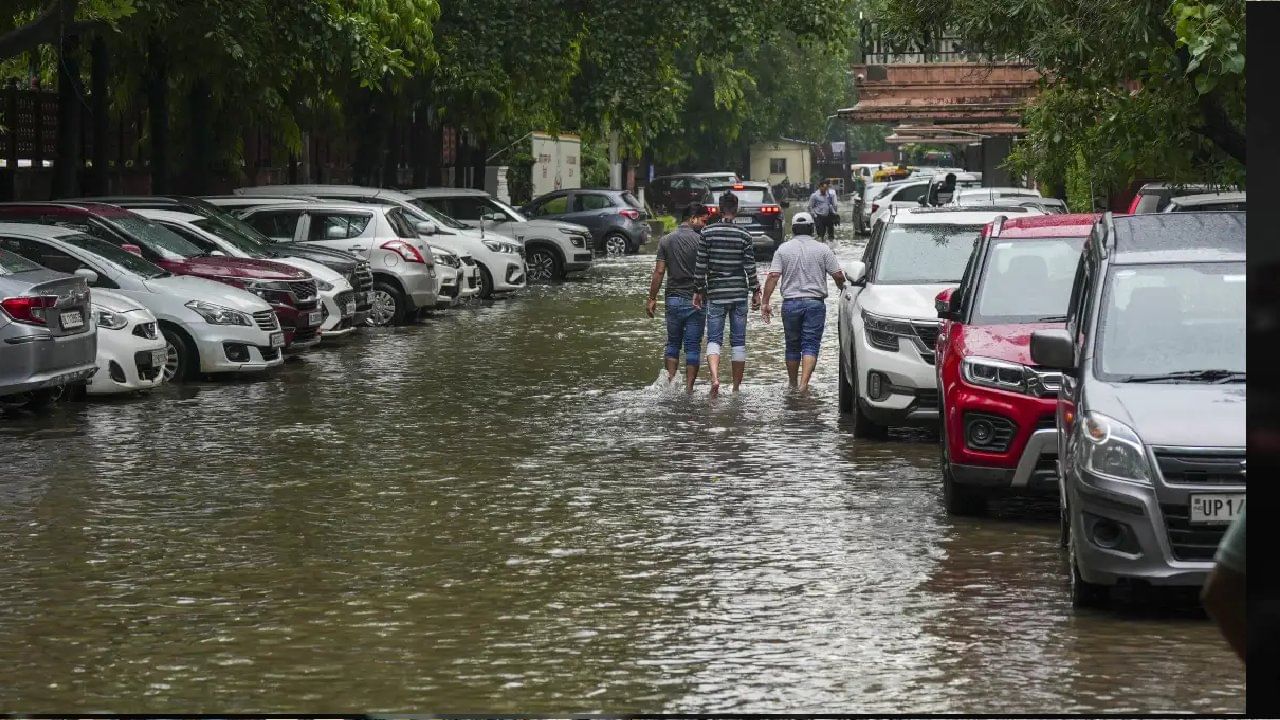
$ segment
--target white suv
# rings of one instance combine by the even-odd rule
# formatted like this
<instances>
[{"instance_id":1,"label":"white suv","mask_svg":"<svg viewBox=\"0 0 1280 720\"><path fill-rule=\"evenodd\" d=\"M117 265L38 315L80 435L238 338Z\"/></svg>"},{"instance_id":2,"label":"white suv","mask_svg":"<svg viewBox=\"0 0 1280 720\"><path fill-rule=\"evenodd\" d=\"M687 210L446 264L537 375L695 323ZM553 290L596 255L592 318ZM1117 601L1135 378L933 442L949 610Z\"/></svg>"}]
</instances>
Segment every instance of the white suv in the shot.
<instances>
[{"instance_id":1,"label":"white suv","mask_svg":"<svg viewBox=\"0 0 1280 720\"><path fill-rule=\"evenodd\" d=\"M938 422L938 394L934 356L939 324L935 300L938 293L958 285L983 226L1000 216L1043 215L1038 209L1021 207L974 211L951 208L918 208L895 209L872 233L861 262L852 262L846 272L849 281L839 301L838 322L840 345L840 412L854 414L854 435L860 437L883 437L889 426L928 426Z\"/></svg>"}]
</instances>

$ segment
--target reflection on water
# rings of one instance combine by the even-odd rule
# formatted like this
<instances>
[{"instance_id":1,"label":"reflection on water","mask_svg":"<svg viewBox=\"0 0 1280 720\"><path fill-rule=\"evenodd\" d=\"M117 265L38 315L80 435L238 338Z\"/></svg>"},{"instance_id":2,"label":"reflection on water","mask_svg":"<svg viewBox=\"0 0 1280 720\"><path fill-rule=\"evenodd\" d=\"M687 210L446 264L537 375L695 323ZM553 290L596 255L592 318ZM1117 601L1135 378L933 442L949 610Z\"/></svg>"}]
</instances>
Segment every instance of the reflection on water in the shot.
<instances>
[{"instance_id":1,"label":"reflection on water","mask_svg":"<svg viewBox=\"0 0 1280 720\"><path fill-rule=\"evenodd\" d=\"M1055 503L1012 503L988 520L950 521L941 510L935 437L925 431L878 443L855 441L835 413L834 298L824 356L810 398L786 390L780 324L750 319L748 376L742 392L710 400L702 383L692 397L655 381L661 368L662 323L642 313L651 257L603 261L586 277L497 304L444 313L419 326L376 332L315 352L262 380L226 380L166 389L149 398L64 407L47 417L15 417L0 423L0 541L7 550L0 613L0 708L34 711L293 711L318 709L625 712L900 710L981 712L1243 710L1243 671L1210 624L1192 614L1072 614L1056 545ZM859 254L846 238L838 250L846 262Z\"/></svg>"}]
</instances>

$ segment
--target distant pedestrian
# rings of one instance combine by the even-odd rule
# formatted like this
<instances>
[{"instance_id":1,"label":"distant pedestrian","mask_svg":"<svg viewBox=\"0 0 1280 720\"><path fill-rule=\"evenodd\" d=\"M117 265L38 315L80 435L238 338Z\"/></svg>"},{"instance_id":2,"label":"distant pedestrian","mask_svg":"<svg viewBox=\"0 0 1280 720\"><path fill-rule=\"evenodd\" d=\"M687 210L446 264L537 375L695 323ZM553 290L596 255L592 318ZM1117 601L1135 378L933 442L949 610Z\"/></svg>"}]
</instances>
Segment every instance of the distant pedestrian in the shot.
<instances>
[{"instance_id":1,"label":"distant pedestrian","mask_svg":"<svg viewBox=\"0 0 1280 720\"><path fill-rule=\"evenodd\" d=\"M792 220L792 239L776 249L763 293L762 317L769 323L772 313L770 298L775 288L780 287L782 298L782 316L785 339L785 356L790 385L806 393L819 355L826 319L827 275L834 279L838 290L844 289L845 277L831 247L815 240L815 220L809 213L799 212Z\"/></svg>"},{"instance_id":2,"label":"distant pedestrian","mask_svg":"<svg viewBox=\"0 0 1280 720\"><path fill-rule=\"evenodd\" d=\"M838 211L837 206L837 199L834 191L827 180L822 180L817 189L811 195L808 202L808 211L813 217L816 235L820 239L834 239L834 227Z\"/></svg>"},{"instance_id":3,"label":"distant pedestrian","mask_svg":"<svg viewBox=\"0 0 1280 720\"><path fill-rule=\"evenodd\" d=\"M709 370L711 375L711 396L717 396L719 389L719 363L727 315L730 326L733 390L738 391L745 372L746 350L746 329L749 293L752 310L759 307L760 295L752 236L734 223L739 204L738 197L726 190L719 199L720 220L705 226L697 256L695 283L697 290L694 300L695 307L707 306L707 350Z\"/></svg>"},{"instance_id":4,"label":"distant pedestrian","mask_svg":"<svg viewBox=\"0 0 1280 720\"><path fill-rule=\"evenodd\" d=\"M691 392L700 367L700 353L706 318L706 311L693 305L695 291L694 272L701 240L700 231L705 226L709 216L708 208L700 203L693 203L686 208L682 225L659 241L646 309L649 318L655 317L657 295L665 273L667 277L665 297L667 340L665 351L665 364L669 383L673 381L678 371L680 351L683 344L686 364L686 391Z\"/></svg>"},{"instance_id":5,"label":"distant pedestrian","mask_svg":"<svg viewBox=\"0 0 1280 720\"><path fill-rule=\"evenodd\" d=\"M1230 646L1243 663L1246 659L1247 639L1246 612L1246 592L1245 511L1242 511L1227 530L1216 553L1215 564L1202 591L1202 601L1208 614L1212 617Z\"/></svg>"}]
</instances>

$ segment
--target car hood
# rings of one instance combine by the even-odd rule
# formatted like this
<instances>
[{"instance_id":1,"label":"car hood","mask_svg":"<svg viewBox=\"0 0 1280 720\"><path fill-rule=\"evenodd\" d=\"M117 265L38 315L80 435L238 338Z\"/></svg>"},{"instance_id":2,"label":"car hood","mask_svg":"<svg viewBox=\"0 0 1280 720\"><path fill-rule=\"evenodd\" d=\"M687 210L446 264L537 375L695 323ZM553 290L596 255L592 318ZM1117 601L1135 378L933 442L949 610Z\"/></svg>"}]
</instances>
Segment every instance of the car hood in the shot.
<instances>
[{"instance_id":1,"label":"car hood","mask_svg":"<svg viewBox=\"0 0 1280 720\"><path fill-rule=\"evenodd\" d=\"M222 256L200 256L177 261L163 260L159 264L166 269L179 274L188 274L209 277L227 277L251 280L288 280L292 281L309 279L309 273L276 261L261 259L237 258Z\"/></svg>"},{"instance_id":2,"label":"car hood","mask_svg":"<svg viewBox=\"0 0 1280 720\"><path fill-rule=\"evenodd\" d=\"M956 284L930 284L926 285L869 285L862 294L862 308L874 314L900 318L937 321L938 317L935 302L936 296L944 290L956 287Z\"/></svg>"},{"instance_id":3,"label":"car hood","mask_svg":"<svg viewBox=\"0 0 1280 720\"><path fill-rule=\"evenodd\" d=\"M113 312L122 313L137 311L146 311L145 307L132 299L106 289L95 288L91 290L91 301L93 305Z\"/></svg>"},{"instance_id":4,"label":"car hood","mask_svg":"<svg viewBox=\"0 0 1280 720\"><path fill-rule=\"evenodd\" d=\"M963 351L966 356L979 356L1027 365L1033 365L1030 355L1030 339L1033 332L1038 330L1059 329L1065 327L1065 323L1029 323L1027 324L1007 324L978 326L966 325L963 329Z\"/></svg>"},{"instance_id":5,"label":"car hood","mask_svg":"<svg viewBox=\"0 0 1280 720\"><path fill-rule=\"evenodd\" d=\"M322 264L338 272L345 274L352 272L359 262L358 258L349 253L330 248L317 246L310 246L303 243L272 243L267 249L281 256L311 260Z\"/></svg>"},{"instance_id":6,"label":"car hood","mask_svg":"<svg viewBox=\"0 0 1280 720\"><path fill-rule=\"evenodd\" d=\"M175 296L183 300L199 300L250 313L271 310L271 306L258 296L251 293L220 282L197 277L176 275L167 277L146 279L143 284L153 293Z\"/></svg>"},{"instance_id":7,"label":"car hood","mask_svg":"<svg viewBox=\"0 0 1280 720\"><path fill-rule=\"evenodd\" d=\"M559 233L561 229L580 234L589 235L591 230L583 225L555 220L539 219L530 219L522 223L506 223L501 228L506 232L517 232L522 235L526 235L531 232Z\"/></svg>"},{"instance_id":8,"label":"car hood","mask_svg":"<svg viewBox=\"0 0 1280 720\"><path fill-rule=\"evenodd\" d=\"M1246 445L1246 399L1245 384L1146 384L1126 383L1116 384L1099 382L1088 387L1089 409L1108 415L1132 427L1147 445L1239 448Z\"/></svg>"},{"instance_id":9,"label":"car hood","mask_svg":"<svg viewBox=\"0 0 1280 720\"><path fill-rule=\"evenodd\" d=\"M331 284L340 283L345 283L345 276L329 268L318 262L302 258L282 258L272 262L288 265L294 268L308 273L317 280L322 280Z\"/></svg>"}]
</instances>

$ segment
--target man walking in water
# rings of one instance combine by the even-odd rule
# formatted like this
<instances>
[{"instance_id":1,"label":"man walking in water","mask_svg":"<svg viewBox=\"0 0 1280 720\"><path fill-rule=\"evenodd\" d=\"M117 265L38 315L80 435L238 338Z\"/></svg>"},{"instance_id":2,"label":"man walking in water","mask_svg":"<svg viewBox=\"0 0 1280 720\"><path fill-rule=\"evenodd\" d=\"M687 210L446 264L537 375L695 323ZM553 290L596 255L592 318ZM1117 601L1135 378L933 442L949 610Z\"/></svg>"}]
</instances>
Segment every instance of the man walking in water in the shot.
<instances>
[{"instance_id":1,"label":"man walking in water","mask_svg":"<svg viewBox=\"0 0 1280 720\"><path fill-rule=\"evenodd\" d=\"M783 299L782 314L785 339L785 356L790 385L796 387L799 374L799 391L807 392L811 376L815 368L825 327L828 274L834 279L838 290L844 289L845 277L830 246L814 240L814 217L800 211L792 220L792 239L782 244L775 253L764 291L762 317L769 323L772 312L770 298L775 288L780 286Z\"/></svg>"},{"instance_id":2,"label":"man walking in water","mask_svg":"<svg viewBox=\"0 0 1280 720\"><path fill-rule=\"evenodd\" d=\"M814 220L817 238L834 239L834 227L838 210L834 193L831 189L827 180L821 180L818 189L811 194L807 207Z\"/></svg>"},{"instance_id":3,"label":"man walking in water","mask_svg":"<svg viewBox=\"0 0 1280 720\"><path fill-rule=\"evenodd\" d=\"M667 341L665 352L665 364L669 383L673 381L678 370L680 351L683 343L686 362L686 391L691 392L699 370L701 345L706 319L706 311L694 306L694 270L701 238L700 231L705 225L709 215L707 207L700 203L693 203L685 210L683 222L677 229L660 240L645 311L650 319L655 317L657 295L665 274L669 274L666 285L666 315Z\"/></svg>"},{"instance_id":4,"label":"man walking in water","mask_svg":"<svg viewBox=\"0 0 1280 720\"><path fill-rule=\"evenodd\" d=\"M732 369L733 391L738 392L744 375L746 356L746 329L749 292L752 310L759 307L760 295L752 238L748 232L734 224L739 204L738 197L726 190L719 199L721 220L705 226L695 265L695 307L707 307L707 351L711 382L711 396L715 397L719 390L719 363L726 317L729 321L732 353Z\"/></svg>"}]
</instances>

